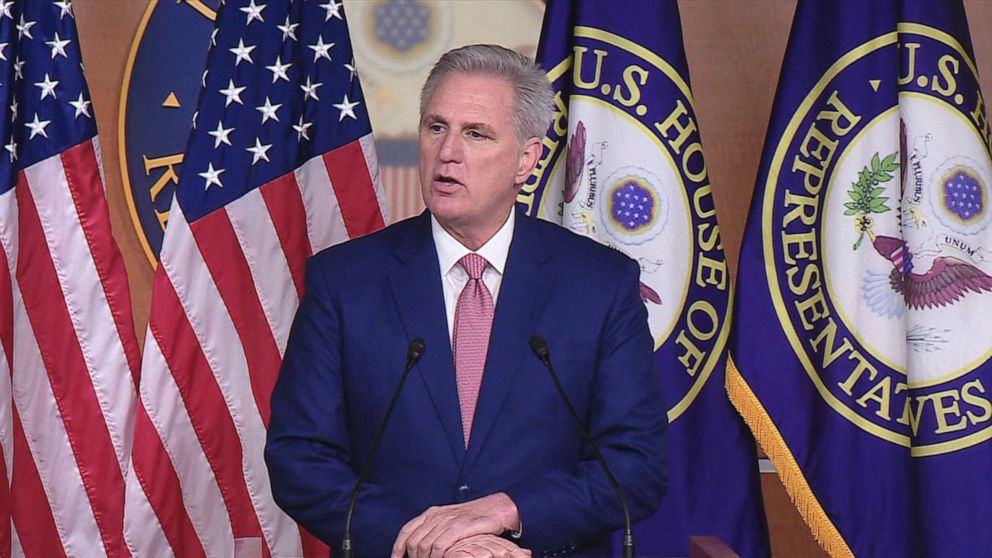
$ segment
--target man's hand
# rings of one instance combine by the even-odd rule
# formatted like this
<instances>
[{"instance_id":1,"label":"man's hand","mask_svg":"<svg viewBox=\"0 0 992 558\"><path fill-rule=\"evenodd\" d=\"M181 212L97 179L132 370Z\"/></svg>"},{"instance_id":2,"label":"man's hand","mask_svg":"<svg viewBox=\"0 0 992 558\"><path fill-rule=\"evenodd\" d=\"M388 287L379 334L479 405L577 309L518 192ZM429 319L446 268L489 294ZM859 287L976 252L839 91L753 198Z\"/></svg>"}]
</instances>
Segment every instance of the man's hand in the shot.
<instances>
[{"instance_id":1,"label":"man's hand","mask_svg":"<svg viewBox=\"0 0 992 558\"><path fill-rule=\"evenodd\" d=\"M454 545L444 554L444 558L530 558L532 554L530 550L520 548L512 542L494 535L477 535L460 541Z\"/></svg>"},{"instance_id":2,"label":"man's hand","mask_svg":"<svg viewBox=\"0 0 992 558\"><path fill-rule=\"evenodd\" d=\"M485 497L460 504L432 507L408 522L400 531L392 549L392 558L402 558L404 553L410 558L440 558L457 543L476 535L499 535L507 531L519 530L519 518L516 506L505 493L496 493Z\"/></svg>"}]
</instances>

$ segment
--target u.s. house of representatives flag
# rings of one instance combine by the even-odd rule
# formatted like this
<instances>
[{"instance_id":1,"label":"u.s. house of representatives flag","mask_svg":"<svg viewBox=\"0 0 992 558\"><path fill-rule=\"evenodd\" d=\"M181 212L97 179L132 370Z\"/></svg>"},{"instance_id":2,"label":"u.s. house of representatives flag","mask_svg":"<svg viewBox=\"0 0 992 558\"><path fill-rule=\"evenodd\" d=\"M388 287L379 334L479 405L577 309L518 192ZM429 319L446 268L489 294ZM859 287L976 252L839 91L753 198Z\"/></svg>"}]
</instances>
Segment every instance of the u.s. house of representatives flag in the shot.
<instances>
[{"instance_id":1,"label":"u.s. house of representatives flag","mask_svg":"<svg viewBox=\"0 0 992 558\"><path fill-rule=\"evenodd\" d=\"M56 557L120 555L122 544L125 480L135 410L137 373L140 362L124 265L112 236L100 165L100 149L89 92L82 73L80 49L70 2L43 0L15 2L0 0L0 161L0 556Z\"/></svg>"},{"instance_id":2,"label":"u.s. house of representatives flag","mask_svg":"<svg viewBox=\"0 0 992 558\"><path fill-rule=\"evenodd\" d=\"M294 524L273 502L263 456L270 397L302 288L305 258L331 244L381 228L385 219L370 128L340 1L230 1L220 7L197 110L165 236L155 280L150 321L144 350L134 448L126 485L125 536L130 551L140 556L311 556L326 555L328 549Z\"/></svg>"},{"instance_id":3,"label":"u.s. house of representatives flag","mask_svg":"<svg viewBox=\"0 0 992 558\"><path fill-rule=\"evenodd\" d=\"M641 267L641 296L649 312L649 323L655 342L657 368L664 380L666 400L657 402L669 415L668 491L658 514L636 526L638 551L645 555L687 555L690 535L717 535L744 557L768 555L768 545L758 480L754 443L728 399L724 387L725 345L729 329L728 304L731 288L689 86L677 4L672 2L548 2L538 56L556 92L554 121L544 141L544 153L536 173L517 198L529 213L555 222L622 251L638 261Z\"/></svg>"},{"instance_id":4,"label":"u.s. house of representatives flag","mask_svg":"<svg viewBox=\"0 0 992 558\"><path fill-rule=\"evenodd\" d=\"M992 364L988 363L992 347L992 212L989 195L992 178L985 102L980 91L963 7L959 1L908 0L880 2L847 1L798 3L742 250L732 355L739 372L727 376L732 396L776 466L788 490L819 542L833 556L982 556L992 548Z\"/></svg>"}]
</instances>

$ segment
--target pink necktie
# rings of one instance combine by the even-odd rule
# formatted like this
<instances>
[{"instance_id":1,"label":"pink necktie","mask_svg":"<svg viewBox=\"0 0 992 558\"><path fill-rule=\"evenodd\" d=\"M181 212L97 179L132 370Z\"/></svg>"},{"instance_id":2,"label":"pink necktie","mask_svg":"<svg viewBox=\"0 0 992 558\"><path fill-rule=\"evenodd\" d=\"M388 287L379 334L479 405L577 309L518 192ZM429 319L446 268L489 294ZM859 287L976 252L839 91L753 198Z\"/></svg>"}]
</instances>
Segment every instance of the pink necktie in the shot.
<instances>
[{"instance_id":1,"label":"pink necktie","mask_svg":"<svg viewBox=\"0 0 992 558\"><path fill-rule=\"evenodd\" d=\"M460 404L464 440L467 447L486 360L494 311L494 303L490 292L482 280L482 274L489 263L481 256L470 252L458 262L470 277L458 299L454 316L453 339L454 355L457 387Z\"/></svg>"}]
</instances>

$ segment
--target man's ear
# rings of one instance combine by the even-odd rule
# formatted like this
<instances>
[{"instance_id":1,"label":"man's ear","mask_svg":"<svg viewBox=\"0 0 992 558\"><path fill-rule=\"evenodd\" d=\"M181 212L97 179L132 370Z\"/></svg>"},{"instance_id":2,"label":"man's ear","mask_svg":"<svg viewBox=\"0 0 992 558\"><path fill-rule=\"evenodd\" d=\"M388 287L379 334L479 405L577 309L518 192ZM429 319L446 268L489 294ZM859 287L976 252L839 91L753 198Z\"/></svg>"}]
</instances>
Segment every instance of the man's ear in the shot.
<instances>
[{"instance_id":1,"label":"man's ear","mask_svg":"<svg viewBox=\"0 0 992 558\"><path fill-rule=\"evenodd\" d=\"M518 186L523 185L528 179L536 167L541 155L543 146L541 140L536 137L531 137L523 144L521 152L517 171L514 182Z\"/></svg>"}]
</instances>

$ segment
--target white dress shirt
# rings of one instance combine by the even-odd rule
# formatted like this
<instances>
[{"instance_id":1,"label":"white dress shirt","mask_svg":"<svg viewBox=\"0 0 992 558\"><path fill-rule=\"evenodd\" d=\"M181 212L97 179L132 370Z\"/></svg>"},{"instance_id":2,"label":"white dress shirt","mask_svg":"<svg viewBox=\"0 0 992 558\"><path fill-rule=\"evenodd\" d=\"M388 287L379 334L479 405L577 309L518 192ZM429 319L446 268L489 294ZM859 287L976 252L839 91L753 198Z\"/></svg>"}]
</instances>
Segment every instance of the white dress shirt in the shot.
<instances>
[{"instance_id":1,"label":"white dress shirt","mask_svg":"<svg viewBox=\"0 0 992 558\"><path fill-rule=\"evenodd\" d=\"M432 233L437 253L442 282L449 337L450 342L453 335L454 317L458 298L469 279L467 272L458 263L461 258L473 251L464 246L442 227L435 217L431 215ZM501 228L482 246L474 252L485 258L489 264L483 273L482 279L492 296L495 309L513 232L515 217L512 207L509 215Z\"/></svg>"}]
</instances>

